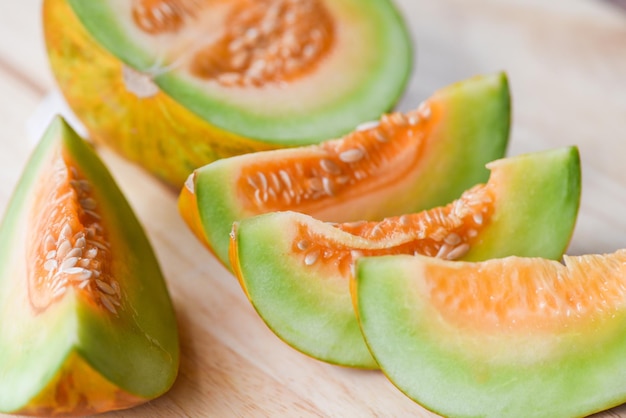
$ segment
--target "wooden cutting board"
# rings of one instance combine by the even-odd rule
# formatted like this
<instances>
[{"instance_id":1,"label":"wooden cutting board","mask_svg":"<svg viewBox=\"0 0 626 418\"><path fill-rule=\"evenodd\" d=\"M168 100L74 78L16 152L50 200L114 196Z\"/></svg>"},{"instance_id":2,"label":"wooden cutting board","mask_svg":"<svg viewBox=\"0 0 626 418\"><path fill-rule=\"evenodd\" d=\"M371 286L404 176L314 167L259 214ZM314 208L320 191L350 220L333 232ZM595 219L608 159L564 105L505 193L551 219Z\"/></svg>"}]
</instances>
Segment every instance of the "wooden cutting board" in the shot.
<instances>
[{"instance_id":1,"label":"wooden cutting board","mask_svg":"<svg viewBox=\"0 0 626 418\"><path fill-rule=\"evenodd\" d=\"M579 145L583 164L583 197L578 225L568 253L573 254L607 252L626 247L626 91L626 16L612 4L588 0L474 0L397 0L409 23L418 53L411 83L399 106L404 111L415 107L436 89L476 74L505 70L509 75L513 96L513 128L508 155L569 145ZM195 240L177 214L176 195L141 171L103 149L103 155L146 228L162 265L177 311L181 331L182 359L179 380L168 394L144 406L104 416L137 417L409 417L436 417L401 394L379 372L352 370L325 364L309 358L285 345L267 329L245 298L235 279ZM38 105L54 86L44 53L39 18L39 0L0 3L0 209L2 213L32 147L33 126L47 114ZM619 407L598 417L626 417L626 408Z\"/></svg>"}]
</instances>

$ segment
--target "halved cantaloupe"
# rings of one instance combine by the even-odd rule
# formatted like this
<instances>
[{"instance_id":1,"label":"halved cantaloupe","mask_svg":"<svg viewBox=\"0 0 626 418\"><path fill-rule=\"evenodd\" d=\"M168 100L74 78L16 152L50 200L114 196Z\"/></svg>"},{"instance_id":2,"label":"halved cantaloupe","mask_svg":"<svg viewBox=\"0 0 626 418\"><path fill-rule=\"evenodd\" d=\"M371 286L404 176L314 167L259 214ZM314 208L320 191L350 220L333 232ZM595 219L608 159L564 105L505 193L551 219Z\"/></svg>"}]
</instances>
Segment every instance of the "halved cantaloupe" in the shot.
<instances>
[{"instance_id":1,"label":"halved cantaloupe","mask_svg":"<svg viewBox=\"0 0 626 418\"><path fill-rule=\"evenodd\" d=\"M0 228L0 250L4 258L0 268L0 411L27 415L84 415L129 407L151 400L167 391L173 383L178 372L179 352L177 326L172 304L159 266L147 237L115 182L90 145L77 136L63 120L57 118L52 123L28 163L9 205Z\"/></svg>"},{"instance_id":2,"label":"halved cantaloupe","mask_svg":"<svg viewBox=\"0 0 626 418\"><path fill-rule=\"evenodd\" d=\"M488 183L476 186L449 205L418 213L389 218L379 222L359 222L339 224L324 223L309 216L293 212L278 212L256 216L235 223L231 241L231 263L241 285L256 310L270 328L287 343L310 356L332 363L355 367L372 368L377 366L364 342L351 304L349 286L350 271L355 260L362 256L377 256L389 254L422 254L445 259L484 259L514 255L559 258L565 251L575 225L580 197L580 166L577 148L571 147L499 160L490 164L491 176Z\"/></svg>"},{"instance_id":3,"label":"halved cantaloupe","mask_svg":"<svg viewBox=\"0 0 626 418\"><path fill-rule=\"evenodd\" d=\"M489 173L484 164L503 156L508 140L510 120L510 97L506 75L501 73L471 78L439 90L416 110L406 114L396 113L383 116L379 122L362 128L340 139L325 142L320 145L255 153L217 161L193 171L181 193L179 203L180 212L196 235L209 247L226 266L230 266L228 257L229 235L233 222L255 215L280 210L293 210L311 215L320 220L342 222L360 220L378 220L384 217L413 212L448 203L472 186L487 180Z\"/></svg>"},{"instance_id":4,"label":"halved cantaloupe","mask_svg":"<svg viewBox=\"0 0 626 418\"><path fill-rule=\"evenodd\" d=\"M258 150L315 143L347 133L361 122L373 119L390 110L404 90L413 64L412 41L401 15L390 0L144 0L121 1L44 0L44 33L53 73L68 103L87 128L93 140L106 144L178 188L192 170L217 159Z\"/></svg>"},{"instance_id":5,"label":"halved cantaloupe","mask_svg":"<svg viewBox=\"0 0 626 418\"><path fill-rule=\"evenodd\" d=\"M626 250L620 250L612 254L565 257L564 264L546 259L513 257L474 263L449 261L419 256L389 256L358 259L356 265L354 298L362 330L370 350L384 372L399 389L426 408L448 417L488 417L559 418L582 417L626 402L626 367L624 356L626 349Z\"/></svg>"}]
</instances>

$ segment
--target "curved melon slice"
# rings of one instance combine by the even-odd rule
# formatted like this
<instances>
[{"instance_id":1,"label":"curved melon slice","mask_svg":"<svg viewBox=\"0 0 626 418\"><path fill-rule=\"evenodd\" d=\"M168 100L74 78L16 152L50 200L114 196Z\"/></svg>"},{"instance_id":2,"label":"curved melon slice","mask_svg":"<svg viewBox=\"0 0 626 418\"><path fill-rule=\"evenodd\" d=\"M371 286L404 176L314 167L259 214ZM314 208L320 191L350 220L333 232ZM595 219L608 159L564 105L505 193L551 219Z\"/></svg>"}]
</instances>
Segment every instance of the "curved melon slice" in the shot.
<instances>
[{"instance_id":1,"label":"curved melon slice","mask_svg":"<svg viewBox=\"0 0 626 418\"><path fill-rule=\"evenodd\" d=\"M155 170L159 168L141 155L141 145L146 139L120 129L121 125L156 135L152 146L175 144L185 151L171 151L194 162L193 148L207 153L203 165L217 158L254 149L310 144L342 135L364 121L373 119L392 108L407 84L413 60L412 42L403 19L389 0L145 0L119 1L46 0L44 18L46 39L54 72L72 108L93 128L95 134ZM120 131L129 144L107 133L108 129ZM151 123L165 126L165 132L142 125ZM159 115L163 119L143 117L146 113ZM117 107L101 106L107 102Z\"/></svg>"},{"instance_id":2,"label":"curved melon slice","mask_svg":"<svg viewBox=\"0 0 626 418\"><path fill-rule=\"evenodd\" d=\"M626 250L620 250L612 254L565 257L565 265L544 259L514 257L475 263L445 261L433 258L397 256L358 259L356 266L355 299L363 333L374 356L390 380L407 395L427 408L447 417L498 417L553 418L582 417L626 402L626 310Z\"/></svg>"},{"instance_id":3,"label":"curved melon slice","mask_svg":"<svg viewBox=\"0 0 626 418\"><path fill-rule=\"evenodd\" d=\"M30 160L11 201L0 229L0 251L5 259L0 266L0 412L37 415L82 415L129 407L153 399L169 389L177 374L179 358L177 327L172 305L159 266L144 232L113 179L92 149L58 117L51 125Z\"/></svg>"},{"instance_id":4,"label":"curved melon slice","mask_svg":"<svg viewBox=\"0 0 626 418\"><path fill-rule=\"evenodd\" d=\"M231 246L231 259L234 270L245 292L259 314L273 331L290 345L311 356L329 362L353 367L374 368L376 364L364 342L352 307L349 289L350 272L355 259L362 256L394 254L424 254L445 259L484 259L514 255L560 257L568 244L575 224L580 196L580 166L577 148L572 147L500 160L490 164L491 176L487 184L475 186L449 205L418 213L385 219L379 222L358 222L343 224L325 223L295 212L279 212L261 215L243 220L234 225Z\"/></svg>"},{"instance_id":5,"label":"curved melon slice","mask_svg":"<svg viewBox=\"0 0 626 418\"><path fill-rule=\"evenodd\" d=\"M414 111L405 114L397 113L383 116L378 125L365 127L339 139L308 147L262 152L220 160L196 170L190 177L181 193L179 201L180 212L196 235L228 266L228 238L233 222L255 215L280 210L293 210L311 215L318 219L329 221L377 220L385 217L418 211L450 202L471 186L487 180L489 173L484 166L488 162L503 156L508 141L510 114L510 99L507 80L503 73L472 78L441 89Z\"/></svg>"}]
</instances>

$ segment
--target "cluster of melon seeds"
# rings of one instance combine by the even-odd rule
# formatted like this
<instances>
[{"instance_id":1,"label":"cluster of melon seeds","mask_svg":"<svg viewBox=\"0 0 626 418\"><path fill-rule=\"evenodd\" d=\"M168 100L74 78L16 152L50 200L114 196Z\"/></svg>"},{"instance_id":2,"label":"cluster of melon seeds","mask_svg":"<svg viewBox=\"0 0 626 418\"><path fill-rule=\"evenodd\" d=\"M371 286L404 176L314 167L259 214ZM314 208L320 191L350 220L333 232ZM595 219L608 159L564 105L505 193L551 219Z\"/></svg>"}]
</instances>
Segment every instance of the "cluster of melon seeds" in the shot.
<instances>
[{"instance_id":1,"label":"cluster of melon seeds","mask_svg":"<svg viewBox=\"0 0 626 418\"><path fill-rule=\"evenodd\" d=\"M306 225L301 224L298 236L292 246L294 253L302 255L302 263L307 266L313 265L319 260L324 259L324 264L335 264L343 276L347 275L356 258L362 256L375 256L393 254L420 254L450 260L456 260L464 256L470 249L473 242L482 228L488 224L493 212L493 195L490 185L478 185L467 191L457 200L445 206L417 213L387 218L379 222L365 221L335 224L336 228L367 239L370 245L357 248L347 246L317 233Z\"/></svg>"},{"instance_id":2,"label":"cluster of melon seeds","mask_svg":"<svg viewBox=\"0 0 626 418\"><path fill-rule=\"evenodd\" d=\"M406 114L394 113L383 116L379 122L372 123L340 139L327 141L317 145L310 146L314 151L304 157L300 154L293 161L287 157L269 164L265 162L259 165L251 164L242 171L237 187L247 199L246 205L251 212L258 213L281 210L293 210L299 206L310 204L323 204L324 199L331 205L336 196L352 194L360 184L375 184L375 187L386 187L375 179L393 177L388 175L382 176L383 171L388 171L392 167L396 176L401 177L413 168L420 155L430 113L429 105L423 104L416 110Z\"/></svg>"},{"instance_id":3,"label":"cluster of melon seeds","mask_svg":"<svg viewBox=\"0 0 626 418\"><path fill-rule=\"evenodd\" d=\"M97 201L93 196L91 183L83 177L78 169L57 152L53 158L47 174L43 176L37 193L38 199L33 207L29 235L36 240L28 243L27 259L30 301L34 308L43 310L52 302L61 297L71 288L89 296L91 300L112 313L117 313L117 309L121 304L121 292L119 284L110 273L112 255L105 228L102 223Z\"/></svg>"},{"instance_id":4,"label":"cluster of melon seeds","mask_svg":"<svg viewBox=\"0 0 626 418\"><path fill-rule=\"evenodd\" d=\"M207 0L132 0L132 13L133 19L139 28L143 31L152 34L172 33L180 30L184 24L186 19L190 19L208 3Z\"/></svg>"},{"instance_id":5,"label":"cluster of melon seeds","mask_svg":"<svg viewBox=\"0 0 626 418\"><path fill-rule=\"evenodd\" d=\"M245 0L229 1L173 0L137 0L133 3L132 14L135 24L150 35L177 33L185 29L186 24L197 25L194 20L201 21L204 14L225 14L226 25L215 25L215 29L203 28L206 33L201 37L206 44L195 51L190 63L190 72L198 78L215 81L224 86L262 86L270 83L277 84L295 79L313 70L315 66L332 48L334 36L334 27L332 17L320 0Z\"/></svg>"}]
</instances>

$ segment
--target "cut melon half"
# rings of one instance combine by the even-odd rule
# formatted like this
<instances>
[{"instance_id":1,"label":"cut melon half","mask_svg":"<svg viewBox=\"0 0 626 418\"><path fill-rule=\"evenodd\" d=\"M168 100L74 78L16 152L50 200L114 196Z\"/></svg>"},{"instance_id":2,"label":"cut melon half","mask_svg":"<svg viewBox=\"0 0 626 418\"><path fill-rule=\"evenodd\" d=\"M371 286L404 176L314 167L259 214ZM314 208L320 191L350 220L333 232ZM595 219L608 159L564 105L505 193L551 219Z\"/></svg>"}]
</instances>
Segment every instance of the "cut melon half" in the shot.
<instances>
[{"instance_id":1,"label":"cut melon half","mask_svg":"<svg viewBox=\"0 0 626 418\"><path fill-rule=\"evenodd\" d=\"M475 186L449 205L422 212L387 218L379 222L326 223L296 212L277 212L251 217L234 224L231 242L231 263L244 291L263 320L279 337L295 348L317 359L346 366L369 368L377 367L364 342L352 307L349 288L350 274L354 261L360 257L393 254L423 254L448 260L465 259L485 259L514 255L559 258L565 251L575 225L580 199L580 164L577 148L570 147L498 160L488 165L491 175L488 183Z\"/></svg>"},{"instance_id":2,"label":"cut melon half","mask_svg":"<svg viewBox=\"0 0 626 418\"><path fill-rule=\"evenodd\" d=\"M61 415L84 415L131 407L158 397L171 387L178 373L179 353L177 326L173 308L164 280L149 241L127 202L107 170L89 145L76 135L64 121L57 117L51 124L27 165L0 226L0 251L4 258L0 268L0 412L44 416Z\"/></svg>"},{"instance_id":3,"label":"cut melon half","mask_svg":"<svg viewBox=\"0 0 626 418\"><path fill-rule=\"evenodd\" d=\"M320 220L339 222L362 220L379 220L385 217L410 213L448 203L472 186L487 180L489 173L484 164L504 156L508 140L510 119L510 97L506 75L501 73L471 78L441 89L414 111L390 114L342 138L312 146L255 153L216 161L194 171L181 191L179 202L180 212L196 235L226 266L230 266L228 257L229 235L233 222L263 213L282 210L293 210L311 215Z\"/></svg>"},{"instance_id":4,"label":"cut melon half","mask_svg":"<svg viewBox=\"0 0 626 418\"><path fill-rule=\"evenodd\" d=\"M362 330L371 352L391 381L408 396L428 409L448 417L486 417L563 418L587 416L626 402L626 250L620 250L612 254L565 257L564 264L543 259L513 257L481 262L454 262L419 256L365 257L357 260L354 298Z\"/></svg>"},{"instance_id":5,"label":"cut melon half","mask_svg":"<svg viewBox=\"0 0 626 418\"><path fill-rule=\"evenodd\" d=\"M292 145L317 142L344 133L363 121L372 119L391 108L402 92L409 76L413 58L411 41L401 16L389 0L157 0L106 0L96 1L68 0L75 14L87 30L100 44L128 66L148 76L168 95L212 124L229 132L269 142Z\"/></svg>"}]
</instances>

